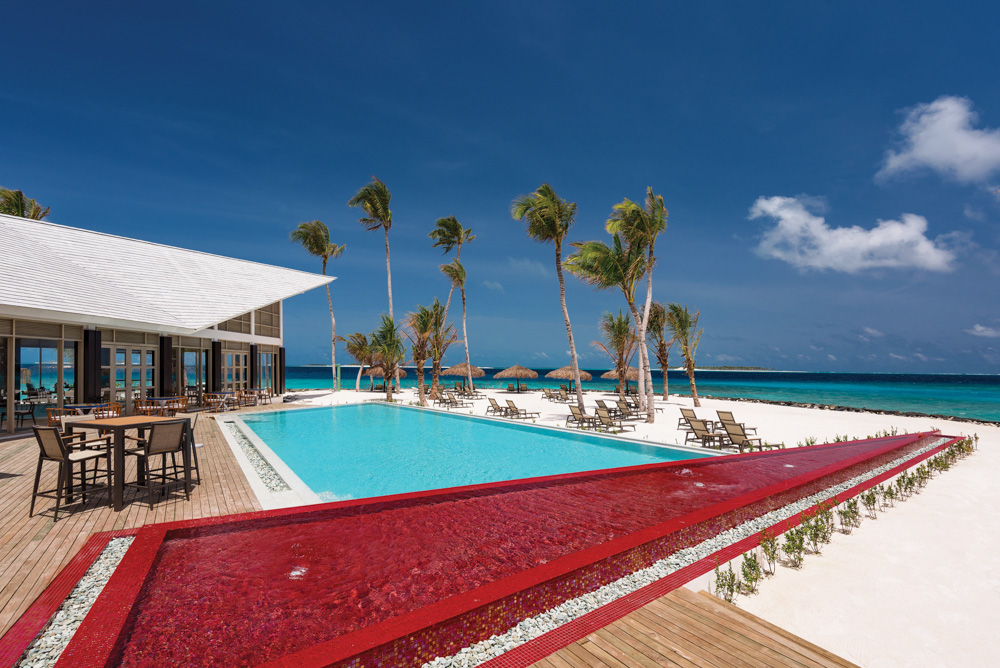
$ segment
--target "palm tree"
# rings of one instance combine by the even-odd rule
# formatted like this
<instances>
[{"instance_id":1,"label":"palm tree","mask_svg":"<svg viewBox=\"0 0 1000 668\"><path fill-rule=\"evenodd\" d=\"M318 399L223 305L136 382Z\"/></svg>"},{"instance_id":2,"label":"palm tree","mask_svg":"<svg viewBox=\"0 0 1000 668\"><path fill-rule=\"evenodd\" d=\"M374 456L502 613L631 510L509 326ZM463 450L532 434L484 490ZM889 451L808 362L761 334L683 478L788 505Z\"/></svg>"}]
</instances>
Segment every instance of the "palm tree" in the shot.
<instances>
[{"instance_id":1,"label":"palm tree","mask_svg":"<svg viewBox=\"0 0 1000 668\"><path fill-rule=\"evenodd\" d=\"M329 228L319 220L300 223L296 229L290 233L290 240L301 244L309 254L321 258L322 262L322 274L326 275L327 262L331 259L340 257L343 253L346 246L342 244L338 245L330 242ZM337 376L336 361L336 323L333 309L329 283L325 285L331 321L331 362L333 378L332 386L334 391L338 390L336 380Z\"/></svg>"},{"instance_id":2,"label":"palm tree","mask_svg":"<svg viewBox=\"0 0 1000 668\"><path fill-rule=\"evenodd\" d=\"M644 249L634 244L626 244L621 235L616 233L612 235L612 241L610 245L600 241L575 242L571 244L577 250L566 259L566 265L570 272L587 284L601 290L617 287L621 290L635 322L640 320L635 302L636 287L645 270ZM645 408L646 396L640 392L639 398L641 410Z\"/></svg>"},{"instance_id":3,"label":"palm tree","mask_svg":"<svg viewBox=\"0 0 1000 668\"><path fill-rule=\"evenodd\" d=\"M392 384L388 379L392 376L397 374L405 358L406 349L400 336L400 329L391 316L383 314L381 318L381 324L371 335L372 363L382 368L387 401L392 401Z\"/></svg>"},{"instance_id":4,"label":"palm tree","mask_svg":"<svg viewBox=\"0 0 1000 668\"><path fill-rule=\"evenodd\" d=\"M647 187L645 200L643 207L627 198L615 206L611 217L607 222L607 230L612 233L622 232L628 243L642 246L646 251L646 274L647 292L641 321L637 321L638 334L641 341L645 340L652 300L652 273L656 260L654 253L656 239L667 227L668 212L664 204L662 196L654 194L651 187ZM651 408L654 402L654 392L652 386L651 369L646 349L644 345L640 349L641 362L644 366L640 375L640 390L644 385L647 397L649 422L653 422L655 413Z\"/></svg>"},{"instance_id":5,"label":"palm tree","mask_svg":"<svg viewBox=\"0 0 1000 668\"><path fill-rule=\"evenodd\" d=\"M669 352L675 340L668 336L665 331L667 326L667 311L663 304L655 301L651 307L647 337L650 348L656 356L663 376L663 401L668 400L668 384Z\"/></svg>"},{"instance_id":6,"label":"palm tree","mask_svg":"<svg viewBox=\"0 0 1000 668\"><path fill-rule=\"evenodd\" d=\"M595 341L591 344L601 350L611 358L619 379L619 395L624 401L624 389L626 378L626 371L639 343L628 314L622 314L620 310L617 316L609 312L604 313L599 323L599 329L604 337L604 341Z\"/></svg>"},{"instance_id":7,"label":"palm tree","mask_svg":"<svg viewBox=\"0 0 1000 668\"><path fill-rule=\"evenodd\" d=\"M477 238L472 233L471 229L465 229L453 215L445 218L440 218L436 221L435 228L427 235L434 240L432 247L441 247L445 255L453 249L457 249L456 257L460 262L462 245ZM444 310L444 318L446 321L455 286L452 284Z\"/></svg>"},{"instance_id":8,"label":"palm tree","mask_svg":"<svg viewBox=\"0 0 1000 668\"><path fill-rule=\"evenodd\" d=\"M48 207L41 207L36 200L25 197L22 191L0 188L0 213L10 215L36 220L42 220L49 214L50 210Z\"/></svg>"},{"instance_id":9,"label":"palm tree","mask_svg":"<svg viewBox=\"0 0 1000 668\"><path fill-rule=\"evenodd\" d=\"M444 308L436 297L431 307L433 316L432 331L429 342L432 364L432 387L431 392L433 396L438 397L440 375L443 359L450 345L457 341L457 336L452 325L446 323L444 316Z\"/></svg>"},{"instance_id":10,"label":"palm tree","mask_svg":"<svg viewBox=\"0 0 1000 668\"><path fill-rule=\"evenodd\" d=\"M372 176L372 182L362 187L348 202L348 206L355 207L360 207L365 215L358 221L369 231L383 230L385 242L388 296L389 318L393 317L393 305L390 260L389 231L392 226L392 214L390 208L391 193L385 184L376 177ZM399 380L398 373L394 380L398 391Z\"/></svg>"},{"instance_id":11,"label":"palm tree","mask_svg":"<svg viewBox=\"0 0 1000 668\"><path fill-rule=\"evenodd\" d=\"M418 305L415 311L407 314L405 334L411 342L411 351L413 362L416 366L419 402L421 406L427 406L424 391L424 365L429 357L429 346L431 337L434 331L436 314L432 309L422 305Z\"/></svg>"},{"instance_id":12,"label":"palm tree","mask_svg":"<svg viewBox=\"0 0 1000 668\"><path fill-rule=\"evenodd\" d=\"M466 293L465 289L466 277L466 273L464 267L456 257L451 263L440 266L441 271L451 280L452 288L459 287L462 301L462 316L463 336L465 347L465 359L467 368L469 387L472 388L472 376L466 322Z\"/></svg>"},{"instance_id":13,"label":"palm tree","mask_svg":"<svg viewBox=\"0 0 1000 668\"><path fill-rule=\"evenodd\" d=\"M703 330L697 329L700 312L696 312L692 318L687 306L671 303L666 306L666 328L676 342L680 345L691 387L694 407L700 407L694 376L695 368L695 355Z\"/></svg>"},{"instance_id":14,"label":"palm tree","mask_svg":"<svg viewBox=\"0 0 1000 668\"><path fill-rule=\"evenodd\" d=\"M584 405L577 354L565 297L565 283L562 268L562 245L575 218L577 205L560 199L549 184L543 184L533 193L520 196L513 201L511 208L512 218L519 221L523 220L527 221L527 235L539 243L554 243L556 271L559 284L561 306L568 337L574 376L577 399L580 410L584 411Z\"/></svg>"},{"instance_id":15,"label":"palm tree","mask_svg":"<svg viewBox=\"0 0 1000 668\"><path fill-rule=\"evenodd\" d=\"M360 332L356 332L347 338L339 337L339 340L344 341L346 352L354 358L359 364L359 368L356 383L356 391L360 391L360 380L365 367L371 365L372 361L372 352L371 345L366 334Z\"/></svg>"}]
</instances>

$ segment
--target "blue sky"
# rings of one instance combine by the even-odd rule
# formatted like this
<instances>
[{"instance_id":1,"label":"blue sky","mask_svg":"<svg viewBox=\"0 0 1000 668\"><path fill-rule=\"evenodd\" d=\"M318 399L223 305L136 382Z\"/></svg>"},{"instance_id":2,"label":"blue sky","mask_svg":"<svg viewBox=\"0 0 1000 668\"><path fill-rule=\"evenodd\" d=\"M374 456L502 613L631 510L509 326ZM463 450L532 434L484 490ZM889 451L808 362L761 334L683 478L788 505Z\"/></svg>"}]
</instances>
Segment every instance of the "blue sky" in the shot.
<instances>
[{"instance_id":1,"label":"blue sky","mask_svg":"<svg viewBox=\"0 0 1000 668\"><path fill-rule=\"evenodd\" d=\"M999 9L990 3L910 3L903 9L884 3L687 3L683 6L558 2L413 4L172 3L160 7L118 3L36 3L7 7L4 53L8 82L0 96L0 185L21 190L52 208L51 221L318 272L319 264L286 239L298 221L322 219L347 250L331 267L339 334L371 330L387 306L382 236L364 231L346 200L374 174L390 185L395 223L390 234L396 315L448 293L437 266L445 260L426 237L438 217L454 215L479 237L462 252L468 276L469 336L474 364L556 366L569 362L551 247L532 243L508 213L511 200L547 182L580 209L569 240L605 239L604 222L616 201L641 198L647 185L663 195L670 212L669 228L659 242L653 298L699 308L705 331L698 362L826 371L1000 372L1000 87ZM322 290L286 301L286 341L289 363L328 362L329 322ZM609 366L590 344L601 312L624 307L616 292L597 293L569 277L567 298L583 367Z\"/></svg>"}]
</instances>

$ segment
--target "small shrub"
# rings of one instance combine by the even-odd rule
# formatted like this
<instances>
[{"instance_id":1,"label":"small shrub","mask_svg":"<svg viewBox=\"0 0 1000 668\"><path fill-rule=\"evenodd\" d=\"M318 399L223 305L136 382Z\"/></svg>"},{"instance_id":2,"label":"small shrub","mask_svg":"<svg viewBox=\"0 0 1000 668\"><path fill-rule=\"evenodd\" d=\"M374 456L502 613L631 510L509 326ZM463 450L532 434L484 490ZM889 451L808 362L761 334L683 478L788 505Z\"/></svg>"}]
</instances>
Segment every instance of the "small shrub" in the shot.
<instances>
[{"instance_id":1,"label":"small shrub","mask_svg":"<svg viewBox=\"0 0 1000 668\"><path fill-rule=\"evenodd\" d=\"M798 447L800 447L816 445L818 441L816 437L807 437L803 441L798 443Z\"/></svg>"},{"instance_id":2,"label":"small shrub","mask_svg":"<svg viewBox=\"0 0 1000 668\"><path fill-rule=\"evenodd\" d=\"M876 519L877 515L877 509L878 505L877 494L874 487L864 492L859 496L866 509L870 518Z\"/></svg>"},{"instance_id":3,"label":"small shrub","mask_svg":"<svg viewBox=\"0 0 1000 668\"><path fill-rule=\"evenodd\" d=\"M775 569L775 565L779 551L778 540L772 529L765 529L760 535L760 546L767 562L769 572L774 575Z\"/></svg>"},{"instance_id":4,"label":"small shrub","mask_svg":"<svg viewBox=\"0 0 1000 668\"><path fill-rule=\"evenodd\" d=\"M757 582L761 579L762 575L761 567L757 556L755 552L751 552L743 554L743 560L741 564L742 590L746 593L751 593L756 591Z\"/></svg>"},{"instance_id":5,"label":"small shrub","mask_svg":"<svg viewBox=\"0 0 1000 668\"><path fill-rule=\"evenodd\" d=\"M715 595L723 599L727 602L732 603L736 595L739 588L739 582L730 562L726 570L722 570L717 563L714 573L715 577Z\"/></svg>"},{"instance_id":6,"label":"small shrub","mask_svg":"<svg viewBox=\"0 0 1000 668\"><path fill-rule=\"evenodd\" d=\"M792 567L799 568L803 562L805 535L801 528L791 529L785 533L784 542L782 548L788 559Z\"/></svg>"},{"instance_id":7,"label":"small shrub","mask_svg":"<svg viewBox=\"0 0 1000 668\"><path fill-rule=\"evenodd\" d=\"M896 487L890 483L886 485L882 492L882 497L884 501L886 506L893 506L897 497Z\"/></svg>"}]
</instances>

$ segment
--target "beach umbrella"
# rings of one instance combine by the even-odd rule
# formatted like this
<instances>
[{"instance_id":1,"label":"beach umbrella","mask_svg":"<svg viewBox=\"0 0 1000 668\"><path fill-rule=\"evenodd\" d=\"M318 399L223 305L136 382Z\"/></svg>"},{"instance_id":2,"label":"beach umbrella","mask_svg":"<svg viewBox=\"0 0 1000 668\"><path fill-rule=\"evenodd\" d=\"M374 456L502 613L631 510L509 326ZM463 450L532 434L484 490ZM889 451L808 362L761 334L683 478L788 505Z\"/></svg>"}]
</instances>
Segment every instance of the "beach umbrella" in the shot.
<instances>
[{"instance_id":1,"label":"beach umbrella","mask_svg":"<svg viewBox=\"0 0 1000 668\"><path fill-rule=\"evenodd\" d=\"M637 368L630 366L626 368L625 375L625 385L626 393L628 390L628 381L638 381L639 377L639 372ZM602 375L600 378L610 380L621 380L616 369L612 369Z\"/></svg>"},{"instance_id":2,"label":"beach umbrella","mask_svg":"<svg viewBox=\"0 0 1000 668\"><path fill-rule=\"evenodd\" d=\"M445 376L459 376L463 378L463 388L465 385L465 378L469 377L469 366L464 362L448 368L440 372L440 375ZM486 373L480 368L473 365L471 368L471 377L476 378L482 378Z\"/></svg>"},{"instance_id":3,"label":"beach umbrella","mask_svg":"<svg viewBox=\"0 0 1000 668\"><path fill-rule=\"evenodd\" d=\"M573 367L568 365L554 370L546 374L545 378L551 378L559 380L569 380L571 389L575 381ZM591 374L581 369L580 372L580 378L582 382L590 381L592 378Z\"/></svg>"},{"instance_id":4,"label":"beach umbrella","mask_svg":"<svg viewBox=\"0 0 1000 668\"><path fill-rule=\"evenodd\" d=\"M519 365L515 365L493 375L495 379L515 379L517 382L517 391L520 392L520 379L537 379L538 373L525 367Z\"/></svg>"}]
</instances>

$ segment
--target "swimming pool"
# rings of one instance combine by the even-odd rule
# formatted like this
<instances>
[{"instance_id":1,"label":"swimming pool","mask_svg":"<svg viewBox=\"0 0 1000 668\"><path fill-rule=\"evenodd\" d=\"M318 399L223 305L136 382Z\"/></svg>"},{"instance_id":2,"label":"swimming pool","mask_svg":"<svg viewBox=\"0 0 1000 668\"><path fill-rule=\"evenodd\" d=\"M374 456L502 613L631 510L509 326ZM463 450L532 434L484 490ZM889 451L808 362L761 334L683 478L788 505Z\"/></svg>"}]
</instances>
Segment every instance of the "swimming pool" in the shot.
<instances>
[{"instance_id":1,"label":"swimming pool","mask_svg":"<svg viewBox=\"0 0 1000 668\"><path fill-rule=\"evenodd\" d=\"M691 449L671 448L578 432L557 430L504 420L480 418L374 403L267 412L241 415L243 422L323 501L336 501L566 473L604 469L711 456Z\"/></svg>"}]
</instances>

